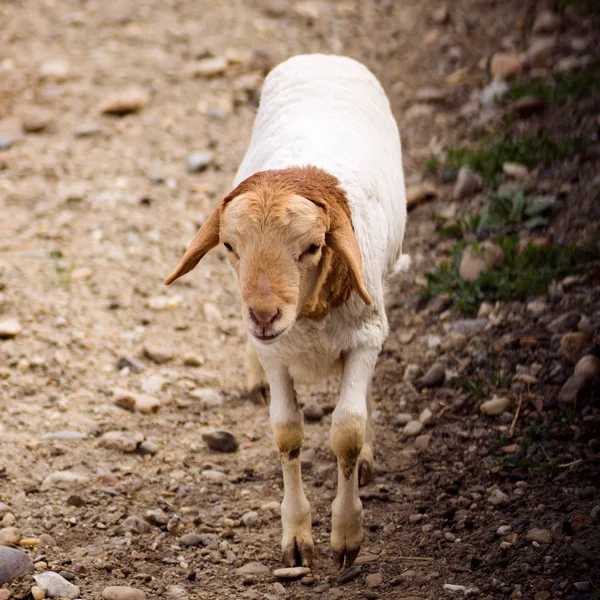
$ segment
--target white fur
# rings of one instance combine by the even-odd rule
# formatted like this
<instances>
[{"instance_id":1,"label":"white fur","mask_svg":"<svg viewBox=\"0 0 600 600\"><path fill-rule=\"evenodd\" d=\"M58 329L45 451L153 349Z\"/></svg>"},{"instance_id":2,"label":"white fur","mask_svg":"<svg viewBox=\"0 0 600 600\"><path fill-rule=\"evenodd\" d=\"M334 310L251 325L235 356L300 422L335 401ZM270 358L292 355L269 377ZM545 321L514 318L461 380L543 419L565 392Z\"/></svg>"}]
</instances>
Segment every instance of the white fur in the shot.
<instances>
[{"instance_id":1,"label":"white fur","mask_svg":"<svg viewBox=\"0 0 600 600\"><path fill-rule=\"evenodd\" d=\"M362 540L362 508L358 494L358 480L356 464L350 478L343 476L349 460L343 441L354 434L358 422L366 444L370 444L370 433L363 435L368 423L367 397L375 363L388 331L384 299L386 278L407 263L400 258L406 218L406 205L400 139L387 97L374 75L360 63L345 57L318 55L293 57L275 68L265 82L249 148L234 180L234 186L254 173L266 170L313 165L337 177L348 198L355 232L361 253L364 282L374 304L368 308L356 294L320 321L299 319L288 333L271 345L263 345L252 339L271 388L271 420L276 438L281 447L285 426L302 435L302 414L294 400L293 380L314 380L337 370L343 370L341 394L333 415L331 438L334 450L338 456L339 474L338 494L332 508L332 545L334 552L343 556L358 550ZM303 491L298 460L283 458L285 490L282 512L284 533L283 548L308 539L312 546L310 527L310 508ZM292 514L303 516L294 522Z\"/></svg>"}]
</instances>

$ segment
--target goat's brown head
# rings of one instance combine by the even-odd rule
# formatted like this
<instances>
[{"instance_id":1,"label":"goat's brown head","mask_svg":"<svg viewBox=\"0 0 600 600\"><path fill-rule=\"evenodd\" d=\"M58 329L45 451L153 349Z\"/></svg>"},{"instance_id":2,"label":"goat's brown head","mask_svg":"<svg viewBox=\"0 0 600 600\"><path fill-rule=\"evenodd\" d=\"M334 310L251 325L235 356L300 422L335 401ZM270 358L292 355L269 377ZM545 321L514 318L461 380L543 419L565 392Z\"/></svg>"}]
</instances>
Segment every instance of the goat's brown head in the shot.
<instances>
[{"instance_id":1,"label":"goat's brown head","mask_svg":"<svg viewBox=\"0 0 600 600\"><path fill-rule=\"evenodd\" d=\"M360 252L353 229L348 204L336 178L315 167L304 167L256 173L241 183L223 199L199 230L176 269L164 282L168 285L194 268L204 255L220 242L224 244L231 264L237 275L241 292L244 321L250 333L261 343L271 343L290 329L298 317L321 319L334 307L346 301L354 289L368 306L372 303L363 281Z\"/></svg>"}]
</instances>

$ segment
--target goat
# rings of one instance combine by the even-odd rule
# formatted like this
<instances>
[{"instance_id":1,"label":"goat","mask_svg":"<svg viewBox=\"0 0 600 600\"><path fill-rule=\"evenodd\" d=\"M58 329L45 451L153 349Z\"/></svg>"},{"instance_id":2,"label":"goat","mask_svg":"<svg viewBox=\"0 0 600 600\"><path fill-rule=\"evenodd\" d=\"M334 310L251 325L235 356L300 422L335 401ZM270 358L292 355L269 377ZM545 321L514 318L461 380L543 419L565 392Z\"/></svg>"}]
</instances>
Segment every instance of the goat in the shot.
<instances>
[{"instance_id":1,"label":"goat","mask_svg":"<svg viewBox=\"0 0 600 600\"><path fill-rule=\"evenodd\" d=\"M168 285L191 270L210 249L223 242L240 287L243 319L248 335L246 362L248 383L255 388L267 383L270 389L270 420L282 462L284 495L281 507L283 561L288 565L311 566L314 549L311 527L311 509L302 486L300 456L303 440L303 416L294 389L294 381L312 381L337 371L342 373L341 393L332 416L330 442L338 463L338 491L332 506L331 546L337 567L350 567L358 555L363 538L363 513L358 488L370 480L373 468L373 442L371 428L371 382L375 364L388 332L384 298L386 279L402 261L401 250L406 218L406 203L399 132L386 96L376 77L364 66L351 58L316 54L293 57L275 67L265 80L249 147L234 179L233 190L221 201L200 228L178 266L164 282Z\"/></svg>"}]
</instances>

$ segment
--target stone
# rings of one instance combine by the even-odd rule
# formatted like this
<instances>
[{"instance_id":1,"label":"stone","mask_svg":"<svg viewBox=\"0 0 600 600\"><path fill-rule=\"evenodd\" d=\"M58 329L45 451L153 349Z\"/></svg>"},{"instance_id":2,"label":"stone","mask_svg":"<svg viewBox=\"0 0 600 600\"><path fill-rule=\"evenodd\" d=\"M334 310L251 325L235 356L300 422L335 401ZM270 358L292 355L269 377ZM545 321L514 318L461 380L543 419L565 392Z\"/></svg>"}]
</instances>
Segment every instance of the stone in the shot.
<instances>
[{"instance_id":1,"label":"stone","mask_svg":"<svg viewBox=\"0 0 600 600\"><path fill-rule=\"evenodd\" d=\"M569 332L562 336L560 343L561 352L568 362L575 364L579 361L587 347L590 345L591 341L588 335L582 332Z\"/></svg>"},{"instance_id":2,"label":"stone","mask_svg":"<svg viewBox=\"0 0 600 600\"><path fill-rule=\"evenodd\" d=\"M494 506L500 506L508 504L509 500L509 497L497 487L495 486L488 492L488 502Z\"/></svg>"},{"instance_id":3,"label":"stone","mask_svg":"<svg viewBox=\"0 0 600 600\"><path fill-rule=\"evenodd\" d=\"M321 421L324 415L323 410L317 403L313 402L303 407L303 413L306 420L310 422L317 422Z\"/></svg>"},{"instance_id":4,"label":"stone","mask_svg":"<svg viewBox=\"0 0 600 600\"><path fill-rule=\"evenodd\" d=\"M526 53L526 61L530 67L542 67L549 66L552 61L554 51L557 44L557 40L556 36L541 36L533 38L533 39Z\"/></svg>"},{"instance_id":5,"label":"stone","mask_svg":"<svg viewBox=\"0 0 600 600\"><path fill-rule=\"evenodd\" d=\"M345 584L353 580L360 575L361 571L362 571L362 567L358 565L354 565L343 572L338 576L337 581L338 584L341 585Z\"/></svg>"},{"instance_id":6,"label":"stone","mask_svg":"<svg viewBox=\"0 0 600 600\"><path fill-rule=\"evenodd\" d=\"M0 319L0 339L8 339L16 337L22 330L22 327L20 323L17 319L12 319Z\"/></svg>"},{"instance_id":7,"label":"stone","mask_svg":"<svg viewBox=\"0 0 600 600\"><path fill-rule=\"evenodd\" d=\"M499 396L494 395L491 399L485 402L480 405L480 410L481 412L490 416L496 416L501 414L505 412L510 407L511 403L511 399L507 397Z\"/></svg>"},{"instance_id":8,"label":"stone","mask_svg":"<svg viewBox=\"0 0 600 600\"><path fill-rule=\"evenodd\" d=\"M518 54L512 53L497 52L492 57L490 64L490 71L493 77L497 78L506 79L522 74L523 68L521 58Z\"/></svg>"},{"instance_id":9,"label":"stone","mask_svg":"<svg viewBox=\"0 0 600 600\"><path fill-rule=\"evenodd\" d=\"M410 422L405 425L402 431L403 434L409 437L413 437L418 435L423 429L423 424L419 421L414 420Z\"/></svg>"},{"instance_id":10,"label":"stone","mask_svg":"<svg viewBox=\"0 0 600 600\"><path fill-rule=\"evenodd\" d=\"M189 596L186 590L181 586L176 585L172 585L167 588L165 592L165 596L166 600L188 600Z\"/></svg>"},{"instance_id":11,"label":"stone","mask_svg":"<svg viewBox=\"0 0 600 600\"><path fill-rule=\"evenodd\" d=\"M274 18L279 18L285 16L288 10L288 4L287 0L267 0L264 5L263 12L268 16Z\"/></svg>"},{"instance_id":12,"label":"stone","mask_svg":"<svg viewBox=\"0 0 600 600\"><path fill-rule=\"evenodd\" d=\"M530 177L530 173L526 166L518 163L512 163L508 162L502 164L503 172L506 176L519 181L527 181Z\"/></svg>"},{"instance_id":13,"label":"stone","mask_svg":"<svg viewBox=\"0 0 600 600\"><path fill-rule=\"evenodd\" d=\"M246 527L250 528L258 526L260 523L259 514L255 511L249 511L242 516L242 521Z\"/></svg>"},{"instance_id":14,"label":"stone","mask_svg":"<svg viewBox=\"0 0 600 600\"><path fill-rule=\"evenodd\" d=\"M527 532L526 537L526 541L536 542L540 544L549 544L553 541L553 536L551 531L547 529L536 528L532 528Z\"/></svg>"},{"instance_id":15,"label":"stone","mask_svg":"<svg viewBox=\"0 0 600 600\"><path fill-rule=\"evenodd\" d=\"M183 357L183 362L185 366L196 367L202 366L205 362L203 358L195 354L190 352L191 353L186 353Z\"/></svg>"},{"instance_id":16,"label":"stone","mask_svg":"<svg viewBox=\"0 0 600 600\"><path fill-rule=\"evenodd\" d=\"M90 481L89 477L84 475L67 470L63 471L57 471L47 476L41 486L42 491L43 491L53 488L67 490L87 485Z\"/></svg>"},{"instance_id":17,"label":"stone","mask_svg":"<svg viewBox=\"0 0 600 600\"><path fill-rule=\"evenodd\" d=\"M160 409L161 405L160 400L148 394L139 394L135 396L135 400L134 407L135 411L141 414L149 414L156 413Z\"/></svg>"},{"instance_id":18,"label":"stone","mask_svg":"<svg viewBox=\"0 0 600 600\"><path fill-rule=\"evenodd\" d=\"M58 59L48 59L41 64L40 71L41 77L61 81L68 79L70 75L70 68L69 64L66 60Z\"/></svg>"},{"instance_id":19,"label":"stone","mask_svg":"<svg viewBox=\"0 0 600 600\"><path fill-rule=\"evenodd\" d=\"M570 404L574 400L578 393L584 389L588 382L588 378L582 375L573 375L567 379L567 380L562 387L558 395L559 402L566 404Z\"/></svg>"},{"instance_id":20,"label":"stone","mask_svg":"<svg viewBox=\"0 0 600 600\"><path fill-rule=\"evenodd\" d=\"M46 591L38 586L33 586L31 589L31 594L34 600L44 600L46 597Z\"/></svg>"},{"instance_id":21,"label":"stone","mask_svg":"<svg viewBox=\"0 0 600 600\"><path fill-rule=\"evenodd\" d=\"M406 193L407 209L411 209L426 201L437 197L438 193L437 189L429 182L424 182L407 186Z\"/></svg>"},{"instance_id":22,"label":"stone","mask_svg":"<svg viewBox=\"0 0 600 600\"><path fill-rule=\"evenodd\" d=\"M459 170L453 193L453 199L458 201L466 198L472 195L478 191L483 187L483 178L468 167L463 167Z\"/></svg>"},{"instance_id":23,"label":"stone","mask_svg":"<svg viewBox=\"0 0 600 600\"><path fill-rule=\"evenodd\" d=\"M143 455L149 455L153 456L158 452L159 448L158 444L150 440L146 440L140 444L138 448L138 452Z\"/></svg>"},{"instance_id":24,"label":"stone","mask_svg":"<svg viewBox=\"0 0 600 600\"><path fill-rule=\"evenodd\" d=\"M526 306L527 311L538 317L544 314L548 309L548 304L542 300L539 299L528 302Z\"/></svg>"},{"instance_id":25,"label":"stone","mask_svg":"<svg viewBox=\"0 0 600 600\"><path fill-rule=\"evenodd\" d=\"M192 153L188 156L187 163L188 171L193 172L201 172L207 169L211 165L214 160L214 153L207 151L197 151Z\"/></svg>"},{"instance_id":26,"label":"stone","mask_svg":"<svg viewBox=\"0 0 600 600\"><path fill-rule=\"evenodd\" d=\"M412 414L408 413L398 413L394 418L394 424L398 426L403 426L413 420Z\"/></svg>"},{"instance_id":27,"label":"stone","mask_svg":"<svg viewBox=\"0 0 600 600\"><path fill-rule=\"evenodd\" d=\"M443 585L443 589L450 592L460 592L464 594L467 590L466 586L454 584L450 584L448 583Z\"/></svg>"},{"instance_id":28,"label":"stone","mask_svg":"<svg viewBox=\"0 0 600 600\"><path fill-rule=\"evenodd\" d=\"M236 573L243 575L258 575L271 573L269 567L258 562L250 562L236 569Z\"/></svg>"},{"instance_id":29,"label":"stone","mask_svg":"<svg viewBox=\"0 0 600 600\"><path fill-rule=\"evenodd\" d=\"M317 21L321 16L321 8L319 4L311 0L304 0L295 4L293 9L295 14L300 17L313 21Z\"/></svg>"},{"instance_id":30,"label":"stone","mask_svg":"<svg viewBox=\"0 0 600 600\"><path fill-rule=\"evenodd\" d=\"M276 577L280 579L298 579L310 573L311 569L307 567L298 566L300 567L295 567L283 568L275 569L272 574Z\"/></svg>"},{"instance_id":31,"label":"stone","mask_svg":"<svg viewBox=\"0 0 600 600\"><path fill-rule=\"evenodd\" d=\"M0 529L0 546L17 545L21 537L20 531L17 527L11 526L7 526Z\"/></svg>"},{"instance_id":32,"label":"stone","mask_svg":"<svg viewBox=\"0 0 600 600\"><path fill-rule=\"evenodd\" d=\"M419 421L425 425L429 424L432 420L433 419L433 415L432 411L428 408L424 408L419 417Z\"/></svg>"},{"instance_id":33,"label":"stone","mask_svg":"<svg viewBox=\"0 0 600 600\"><path fill-rule=\"evenodd\" d=\"M228 61L225 57L220 56L216 57L209 57L201 59L193 64L191 70L191 75L195 77L203 77L208 78L222 75L226 70L228 66Z\"/></svg>"},{"instance_id":34,"label":"stone","mask_svg":"<svg viewBox=\"0 0 600 600\"><path fill-rule=\"evenodd\" d=\"M143 355L158 364L163 364L173 359L173 354L172 350L168 348L161 344L161 345L150 343L145 343L142 350Z\"/></svg>"},{"instance_id":35,"label":"stone","mask_svg":"<svg viewBox=\"0 0 600 600\"><path fill-rule=\"evenodd\" d=\"M533 32L535 35L544 34L551 34L556 32L560 29L561 23L561 19L559 15L553 11L549 10L543 10L536 16L533 27Z\"/></svg>"},{"instance_id":36,"label":"stone","mask_svg":"<svg viewBox=\"0 0 600 600\"><path fill-rule=\"evenodd\" d=\"M595 554L590 551L583 543L575 539L571 544L571 548L576 554L585 559L591 562L595 562L596 558L597 558Z\"/></svg>"},{"instance_id":37,"label":"stone","mask_svg":"<svg viewBox=\"0 0 600 600\"><path fill-rule=\"evenodd\" d=\"M504 536L511 532L511 526L509 525L501 525L503 526L499 526L495 533L500 536Z\"/></svg>"},{"instance_id":38,"label":"stone","mask_svg":"<svg viewBox=\"0 0 600 600\"><path fill-rule=\"evenodd\" d=\"M487 319L493 312L495 307L491 302L483 301L480 305L477 315L477 319Z\"/></svg>"},{"instance_id":39,"label":"stone","mask_svg":"<svg viewBox=\"0 0 600 600\"><path fill-rule=\"evenodd\" d=\"M34 578L39 587L45 590L48 597L53 598L67 598L72 599L78 597L80 593L79 587L71 583L57 573L51 571L47 571L38 575L34 575Z\"/></svg>"},{"instance_id":40,"label":"stone","mask_svg":"<svg viewBox=\"0 0 600 600\"><path fill-rule=\"evenodd\" d=\"M101 112L105 114L119 115L123 115L137 112L146 106L150 99L149 95L145 90L138 88L130 88L111 95L105 99L100 108Z\"/></svg>"},{"instance_id":41,"label":"stone","mask_svg":"<svg viewBox=\"0 0 600 600\"><path fill-rule=\"evenodd\" d=\"M441 386L445 380L446 374L444 365L441 363L435 363L426 373L421 380L421 385L428 388Z\"/></svg>"},{"instance_id":42,"label":"stone","mask_svg":"<svg viewBox=\"0 0 600 600\"><path fill-rule=\"evenodd\" d=\"M11 137L7 135L1 134L0 135L0 151L5 151L9 149L13 146L14 142L14 138Z\"/></svg>"},{"instance_id":43,"label":"stone","mask_svg":"<svg viewBox=\"0 0 600 600\"><path fill-rule=\"evenodd\" d=\"M29 133L38 133L47 129L52 122L52 116L48 111L37 109L29 112L22 118L21 125L24 132Z\"/></svg>"},{"instance_id":44,"label":"stone","mask_svg":"<svg viewBox=\"0 0 600 600\"><path fill-rule=\"evenodd\" d=\"M120 370L127 368L132 373L140 373L146 368L143 362L131 357L124 356L120 356L117 360L117 369ZM130 409L133 410L133 408Z\"/></svg>"},{"instance_id":45,"label":"stone","mask_svg":"<svg viewBox=\"0 0 600 600\"><path fill-rule=\"evenodd\" d=\"M577 363L574 370L574 374L584 377L588 381L600 375L600 359L591 354L583 357Z\"/></svg>"},{"instance_id":46,"label":"stone","mask_svg":"<svg viewBox=\"0 0 600 600\"><path fill-rule=\"evenodd\" d=\"M8 584L25 575L34 571L34 567L30 558L23 552L17 549L10 548L6 546L0 545L0 585Z\"/></svg>"},{"instance_id":47,"label":"stone","mask_svg":"<svg viewBox=\"0 0 600 600\"><path fill-rule=\"evenodd\" d=\"M82 432L67 430L59 430L61 431L51 432L43 435L40 439L47 440L47 439L51 440L72 441L82 440L87 438L89 434Z\"/></svg>"},{"instance_id":48,"label":"stone","mask_svg":"<svg viewBox=\"0 0 600 600\"><path fill-rule=\"evenodd\" d=\"M218 471L208 469L210 470L205 470L200 473L205 478L217 483L223 483L227 481L227 476L225 473Z\"/></svg>"},{"instance_id":49,"label":"stone","mask_svg":"<svg viewBox=\"0 0 600 600\"><path fill-rule=\"evenodd\" d=\"M380 572L367 575L365 579L365 583L368 588L376 588L382 585L383 581L383 574Z\"/></svg>"},{"instance_id":50,"label":"stone","mask_svg":"<svg viewBox=\"0 0 600 600\"><path fill-rule=\"evenodd\" d=\"M483 107L488 108L492 107L501 102L508 93L510 89L508 84L502 79L496 78L481 91L480 100Z\"/></svg>"},{"instance_id":51,"label":"stone","mask_svg":"<svg viewBox=\"0 0 600 600\"><path fill-rule=\"evenodd\" d=\"M211 450L224 453L233 453L238 449L239 445L234 435L230 432L226 430L214 430L216 431L208 432L201 435L203 440Z\"/></svg>"},{"instance_id":52,"label":"stone","mask_svg":"<svg viewBox=\"0 0 600 600\"><path fill-rule=\"evenodd\" d=\"M423 434L425 435L420 435L415 438L414 444L415 448L419 451L425 451L428 447L431 440L432 436L428 434Z\"/></svg>"},{"instance_id":53,"label":"stone","mask_svg":"<svg viewBox=\"0 0 600 600\"><path fill-rule=\"evenodd\" d=\"M149 523L145 520L135 515L131 515L126 518L121 525L121 529L125 532L129 532L138 534L142 534L149 533L154 531L154 527Z\"/></svg>"},{"instance_id":54,"label":"stone","mask_svg":"<svg viewBox=\"0 0 600 600\"><path fill-rule=\"evenodd\" d=\"M476 249L471 245L466 248L463 252L459 268L459 274L462 279L468 282L475 282L485 270L493 268L500 265L504 260L504 253L501 248L488 240L486 240Z\"/></svg>"},{"instance_id":55,"label":"stone","mask_svg":"<svg viewBox=\"0 0 600 600\"><path fill-rule=\"evenodd\" d=\"M508 112L516 115L522 118L527 118L541 112L545 109L546 105L543 99L536 96L531 95L520 98L510 105Z\"/></svg>"},{"instance_id":56,"label":"stone","mask_svg":"<svg viewBox=\"0 0 600 600\"><path fill-rule=\"evenodd\" d=\"M552 320L548 325L548 329L553 333L565 333L576 330L581 318L581 314L575 311L571 311L560 316Z\"/></svg>"},{"instance_id":57,"label":"stone","mask_svg":"<svg viewBox=\"0 0 600 600\"><path fill-rule=\"evenodd\" d=\"M109 586L104 589L102 593L102 598L105 600L146 600L146 595L143 591L127 586Z\"/></svg>"},{"instance_id":58,"label":"stone","mask_svg":"<svg viewBox=\"0 0 600 600\"><path fill-rule=\"evenodd\" d=\"M74 131L74 136L79 138L96 136L102 133L103 129L99 124L93 123L86 123L77 127Z\"/></svg>"},{"instance_id":59,"label":"stone","mask_svg":"<svg viewBox=\"0 0 600 600\"><path fill-rule=\"evenodd\" d=\"M195 533L189 533L180 537L178 541L184 546L188 547L192 547L196 546L203 545L203 537Z\"/></svg>"},{"instance_id":60,"label":"stone","mask_svg":"<svg viewBox=\"0 0 600 600\"><path fill-rule=\"evenodd\" d=\"M140 432L124 431L109 431L102 435L98 442L98 446L106 448L116 450L127 453L135 452L139 444L144 440L144 436Z\"/></svg>"},{"instance_id":61,"label":"stone","mask_svg":"<svg viewBox=\"0 0 600 600\"><path fill-rule=\"evenodd\" d=\"M452 322L448 329L451 332L461 334L468 338L472 337L477 334L482 332L488 324L488 320L484 318L479 319L463 319Z\"/></svg>"}]
</instances>

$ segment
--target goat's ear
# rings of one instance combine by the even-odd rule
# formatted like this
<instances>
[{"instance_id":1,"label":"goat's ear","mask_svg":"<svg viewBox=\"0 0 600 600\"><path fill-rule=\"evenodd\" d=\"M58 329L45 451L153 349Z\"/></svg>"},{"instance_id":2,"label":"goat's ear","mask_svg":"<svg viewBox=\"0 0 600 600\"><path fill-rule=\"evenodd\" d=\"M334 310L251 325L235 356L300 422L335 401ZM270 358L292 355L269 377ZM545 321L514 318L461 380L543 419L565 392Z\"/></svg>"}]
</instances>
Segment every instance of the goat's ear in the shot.
<instances>
[{"instance_id":1,"label":"goat's ear","mask_svg":"<svg viewBox=\"0 0 600 600\"><path fill-rule=\"evenodd\" d=\"M192 270L209 250L215 247L219 243L220 223L220 218L223 204L219 204L210 215L200 228L185 253L181 261L174 271L165 279L165 284L169 285L182 276Z\"/></svg>"},{"instance_id":2,"label":"goat's ear","mask_svg":"<svg viewBox=\"0 0 600 600\"><path fill-rule=\"evenodd\" d=\"M353 289L357 292L366 305L370 306L372 301L366 289L362 273L362 261L359 246L349 216L342 211L338 209L331 214L331 227L327 237L329 246L342 257L348 268Z\"/></svg>"}]
</instances>

